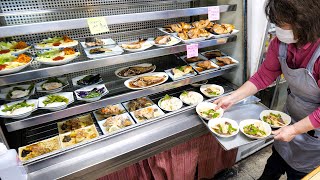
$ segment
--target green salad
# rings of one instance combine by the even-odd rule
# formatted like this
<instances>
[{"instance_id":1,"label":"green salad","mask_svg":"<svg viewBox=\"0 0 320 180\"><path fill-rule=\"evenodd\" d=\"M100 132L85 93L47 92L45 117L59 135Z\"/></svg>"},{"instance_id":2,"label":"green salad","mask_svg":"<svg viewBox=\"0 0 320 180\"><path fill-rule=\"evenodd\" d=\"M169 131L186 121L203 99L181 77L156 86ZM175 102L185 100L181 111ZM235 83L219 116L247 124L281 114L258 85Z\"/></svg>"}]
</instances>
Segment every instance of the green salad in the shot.
<instances>
[{"instance_id":1,"label":"green salad","mask_svg":"<svg viewBox=\"0 0 320 180\"><path fill-rule=\"evenodd\" d=\"M18 43L14 41L9 42L5 42L1 41L0 44L0 50L7 49L11 49Z\"/></svg>"},{"instance_id":2,"label":"green salad","mask_svg":"<svg viewBox=\"0 0 320 180\"><path fill-rule=\"evenodd\" d=\"M206 110L201 112L202 116L203 116L210 119L216 118L221 114L213 109L208 109L210 110Z\"/></svg>"},{"instance_id":3,"label":"green salad","mask_svg":"<svg viewBox=\"0 0 320 180\"><path fill-rule=\"evenodd\" d=\"M37 55L39 58L52 58L58 56L58 55L61 51L58 49L53 49L51 50L50 50L42 52L38 52Z\"/></svg>"},{"instance_id":4,"label":"green salad","mask_svg":"<svg viewBox=\"0 0 320 180\"><path fill-rule=\"evenodd\" d=\"M251 124L243 127L244 133L245 133L252 136L258 137L262 137L266 136L266 132L264 131L263 127L260 126L256 124Z\"/></svg>"},{"instance_id":5,"label":"green salad","mask_svg":"<svg viewBox=\"0 0 320 180\"><path fill-rule=\"evenodd\" d=\"M43 43L51 43L58 42L64 39L61 37L54 36L56 37L45 39L44 38Z\"/></svg>"},{"instance_id":6,"label":"green salad","mask_svg":"<svg viewBox=\"0 0 320 180\"><path fill-rule=\"evenodd\" d=\"M232 126L229 122L226 122L218 124L214 127L211 128L216 132L216 133L224 135L232 135L232 133L237 131L237 129L233 127Z\"/></svg>"},{"instance_id":7,"label":"green salad","mask_svg":"<svg viewBox=\"0 0 320 180\"><path fill-rule=\"evenodd\" d=\"M10 62L17 58L18 57L11 55L10 53L8 54L4 54L0 55L0 65L6 63L6 62Z\"/></svg>"},{"instance_id":8,"label":"green salad","mask_svg":"<svg viewBox=\"0 0 320 180\"><path fill-rule=\"evenodd\" d=\"M8 111L12 112L18 109L25 107L34 107L34 104L28 104L25 99L23 102L17 103L10 106L9 107L6 103L4 106L5 108L1 111L4 112L8 112Z\"/></svg>"},{"instance_id":9,"label":"green salad","mask_svg":"<svg viewBox=\"0 0 320 180\"><path fill-rule=\"evenodd\" d=\"M57 95L48 95L47 97L43 102L44 105L47 106L49 104L57 102L65 102L67 104L69 101L69 99L63 96Z\"/></svg>"}]
</instances>

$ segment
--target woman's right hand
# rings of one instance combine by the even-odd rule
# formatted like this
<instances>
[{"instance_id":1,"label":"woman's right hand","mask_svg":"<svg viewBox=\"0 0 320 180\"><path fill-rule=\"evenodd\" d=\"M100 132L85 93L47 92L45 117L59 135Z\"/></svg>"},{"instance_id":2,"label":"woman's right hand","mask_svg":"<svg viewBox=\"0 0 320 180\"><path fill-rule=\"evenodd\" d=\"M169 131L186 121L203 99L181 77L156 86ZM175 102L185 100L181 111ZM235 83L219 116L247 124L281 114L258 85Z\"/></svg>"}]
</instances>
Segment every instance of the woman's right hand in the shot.
<instances>
[{"instance_id":1,"label":"woman's right hand","mask_svg":"<svg viewBox=\"0 0 320 180\"><path fill-rule=\"evenodd\" d=\"M218 99L214 101L214 105L215 104L217 105L216 109L219 109L220 107L225 110L229 109L231 106L235 104L235 99L236 98L232 97L232 95L227 95L229 96L225 96Z\"/></svg>"}]
</instances>

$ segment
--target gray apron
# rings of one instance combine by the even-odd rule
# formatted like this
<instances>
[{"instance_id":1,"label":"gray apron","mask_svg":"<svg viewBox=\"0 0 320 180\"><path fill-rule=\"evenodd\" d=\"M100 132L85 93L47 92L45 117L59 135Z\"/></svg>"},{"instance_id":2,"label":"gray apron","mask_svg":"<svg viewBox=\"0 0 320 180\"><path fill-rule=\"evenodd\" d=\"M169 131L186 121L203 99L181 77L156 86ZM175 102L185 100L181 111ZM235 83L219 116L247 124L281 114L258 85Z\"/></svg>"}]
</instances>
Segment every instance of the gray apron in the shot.
<instances>
[{"instance_id":1,"label":"gray apron","mask_svg":"<svg viewBox=\"0 0 320 180\"><path fill-rule=\"evenodd\" d=\"M310 60L306 68L292 69L288 67L286 59L287 59L287 53L288 45L281 42L279 49L279 60L281 65L281 69L288 84L291 92L288 96L284 111L290 115L292 119L292 124L306 117L320 106L320 89L312 74L315 63L320 55L320 45L317 49ZM313 137L306 133L304 134L298 135L290 142L275 141L274 146L277 151L286 162L294 169L301 172L309 173L320 165L320 138ZM320 129L315 129L315 136L320 137Z\"/></svg>"}]
</instances>

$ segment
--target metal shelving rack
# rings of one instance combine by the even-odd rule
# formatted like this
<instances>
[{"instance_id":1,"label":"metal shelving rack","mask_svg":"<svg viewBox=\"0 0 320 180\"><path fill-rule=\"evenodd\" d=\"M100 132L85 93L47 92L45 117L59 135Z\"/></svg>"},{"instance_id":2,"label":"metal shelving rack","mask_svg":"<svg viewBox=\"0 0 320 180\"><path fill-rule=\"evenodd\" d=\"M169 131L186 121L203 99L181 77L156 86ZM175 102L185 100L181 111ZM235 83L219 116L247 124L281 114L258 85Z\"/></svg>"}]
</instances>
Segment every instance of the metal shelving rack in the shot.
<instances>
[{"instance_id":1,"label":"metal shelving rack","mask_svg":"<svg viewBox=\"0 0 320 180\"><path fill-rule=\"evenodd\" d=\"M12 37L16 40L21 39L33 43L50 36L67 34L82 41L84 37L90 36L86 22L88 17L105 17L112 32L105 34L101 34L97 37L113 37L116 41L123 40L131 40L141 36L154 37L162 33L154 28L181 21L189 21L199 16L207 14L209 2L190 0L155 1L151 0L140 1L134 0L118 0L102 2L97 0L92 1L91 4L86 4L79 0L72 1L58 0L54 2L41 0L29 2L11 0L4 2L0 2L0 38ZM135 125L131 128L108 136L104 135L94 140L36 158L24 164L28 171L30 179L54 179L64 177L71 178L98 178L101 173L108 173L116 170L194 137L201 135L207 132L194 112L195 106L188 106L151 121ZM144 96L158 94L162 92L183 87L196 82L224 75L230 81L243 76L241 68L245 65L244 48L244 33L228 37L216 39L209 39L198 43L200 49L209 48L213 46L219 46L226 53L240 60L239 68L234 67L206 73L190 78L177 81L169 81L164 84L143 90L133 91L127 91L104 98L96 102L88 103L76 103L66 109L54 112L41 111L21 120L6 119L2 121L2 130L7 134L22 132L33 127L41 127L51 122L96 110L108 104L118 103ZM107 78L104 83L114 80L111 71L118 67L140 62L147 59L151 62L157 58L167 59L170 55L186 51L186 45L181 43L171 47L158 48L154 47L145 51L132 53L125 53L121 55L96 59L88 59L84 54L83 50L78 46L82 53L81 57L77 60L68 64L59 66L45 66L34 63L29 67L17 73L0 76L0 88L14 84L36 82L48 77L64 75L70 79L80 74L91 72L103 72ZM244 25L246 1L222 0L213 3L219 5L222 19L234 23L244 32L245 24ZM231 88L227 93L231 92L237 87L223 80L219 81ZM110 88L120 92L124 87L116 87L111 83ZM228 74L232 71L237 71L232 75ZM234 15L223 15L228 12ZM230 20L230 18L237 18L239 20ZM242 17L236 17L239 13ZM69 90L75 90L71 86ZM182 119L180 122L175 119ZM196 7L198 5L205 7Z\"/></svg>"}]
</instances>

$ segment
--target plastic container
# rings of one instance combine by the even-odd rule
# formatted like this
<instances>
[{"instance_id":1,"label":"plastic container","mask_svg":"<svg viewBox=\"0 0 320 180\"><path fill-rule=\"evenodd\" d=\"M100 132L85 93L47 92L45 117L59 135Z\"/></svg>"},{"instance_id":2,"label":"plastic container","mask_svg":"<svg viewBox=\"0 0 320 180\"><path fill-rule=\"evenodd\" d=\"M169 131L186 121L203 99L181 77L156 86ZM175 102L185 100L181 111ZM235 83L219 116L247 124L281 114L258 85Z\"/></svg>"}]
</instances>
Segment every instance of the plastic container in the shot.
<instances>
[{"instance_id":1,"label":"plastic container","mask_svg":"<svg viewBox=\"0 0 320 180\"><path fill-rule=\"evenodd\" d=\"M4 144L2 143L0 143L0 179L3 180L26 180L27 178L27 174L20 160L19 160L17 152L13 149L8 150Z\"/></svg>"}]
</instances>

